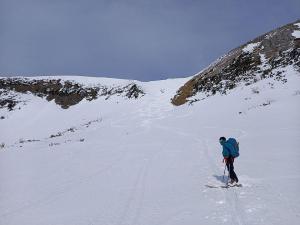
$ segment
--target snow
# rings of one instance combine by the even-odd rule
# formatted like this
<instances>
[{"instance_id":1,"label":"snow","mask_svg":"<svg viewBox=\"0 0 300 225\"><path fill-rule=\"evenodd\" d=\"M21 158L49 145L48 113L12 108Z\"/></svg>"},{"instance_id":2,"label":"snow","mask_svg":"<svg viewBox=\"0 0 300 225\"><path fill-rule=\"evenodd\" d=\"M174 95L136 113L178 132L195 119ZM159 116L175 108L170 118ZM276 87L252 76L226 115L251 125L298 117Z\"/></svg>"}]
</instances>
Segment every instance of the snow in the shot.
<instances>
[{"instance_id":1,"label":"snow","mask_svg":"<svg viewBox=\"0 0 300 225\"><path fill-rule=\"evenodd\" d=\"M260 44L260 42L255 42L257 43L251 43L245 46L242 50L247 53L252 53L256 47L257 48Z\"/></svg>"},{"instance_id":2,"label":"snow","mask_svg":"<svg viewBox=\"0 0 300 225\"><path fill-rule=\"evenodd\" d=\"M266 70L271 69L271 66L268 62L267 57L266 59L265 54L259 53L260 58L261 62L261 64L259 66L260 70L262 71Z\"/></svg>"},{"instance_id":3,"label":"snow","mask_svg":"<svg viewBox=\"0 0 300 225\"><path fill-rule=\"evenodd\" d=\"M6 116L0 122L0 141L6 144L0 151L0 224L7 225L29 224L34 225L64 225L68 224L85 225L130 225L235 224L298 224L300 213L300 200L298 193L300 186L300 151L300 122L299 118L300 104L300 75L291 66L284 69L288 83L283 84L272 79L265 79L248 86L240 86L226 95L216 95L196 103L192 106L186 105L176 107L170 104L170 99L189 78L139 83L147 95L136 100L128 100L117 96L107 101L101 98L90 102L85 100L66 110L62 109L53 102L27 94L19 97L27 100L26 105L21 105L21 110L7 111L0 108L0 116ZM222 163L221 150L218 140L219 136L236 137L240 143L240 156L235 162L235 169L243 188L211 189L204 186L207 184L222 184L224 167ZM121 85L129 81L97 78L69 77L71 79L88 84ZM63 135L50 138L59 132ZM28 142L28 139L40 140ZM268 101L270 105L263 106Z\"/></svg>"},{"instance_id":4,"label":"snow","mask_svg":"<svg viewBox=\"0 0 300 225\"><path fill-rule=\"evenodd\" d=\"M298 26L298 30L294 30L292 34L292 36L294 36L296 38L300 38L300 23L295 23L294 25Z\"/></svg>"}]
</instances>

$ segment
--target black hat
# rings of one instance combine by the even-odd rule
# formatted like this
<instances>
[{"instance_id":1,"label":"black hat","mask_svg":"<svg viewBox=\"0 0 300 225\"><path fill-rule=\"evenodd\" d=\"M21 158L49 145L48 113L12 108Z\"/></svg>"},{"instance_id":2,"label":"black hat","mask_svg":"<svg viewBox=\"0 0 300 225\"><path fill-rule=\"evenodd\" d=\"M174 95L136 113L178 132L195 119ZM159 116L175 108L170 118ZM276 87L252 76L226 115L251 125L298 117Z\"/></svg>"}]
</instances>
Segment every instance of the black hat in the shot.
<instances>
[{"instance_id":1,"label":"black hat","mask_svg":"<svg viewBox=\"0 0 300 225\"><path fill-rule=\"evenodd\" d=\"M220 136L219 141L226 141L226 138L225 137L221 137Z\"/></svg>"}]
</instances>

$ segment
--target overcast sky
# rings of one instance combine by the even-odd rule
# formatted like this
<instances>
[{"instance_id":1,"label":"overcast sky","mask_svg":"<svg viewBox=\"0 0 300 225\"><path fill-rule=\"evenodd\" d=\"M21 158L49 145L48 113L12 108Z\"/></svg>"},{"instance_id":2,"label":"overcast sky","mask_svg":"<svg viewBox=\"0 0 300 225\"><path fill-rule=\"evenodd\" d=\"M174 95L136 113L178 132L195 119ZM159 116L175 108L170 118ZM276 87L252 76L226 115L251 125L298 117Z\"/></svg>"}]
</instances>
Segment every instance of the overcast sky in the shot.
<instances>
[{"instance_id":1,"label":"overcast sky","mask_svg":"<svg viewBox=\"0 0 300 225\"><path fill-rule=\"evenodd\" d=\"M143 80L143 81L190 76L196 73L223 54L257 36L278 27L294 21L300 18L300 0L294 0L195 0L0 0L0 76L23 75L54 75L58 74L73 75L98 76Z\"/></svg>"}]
</instances>

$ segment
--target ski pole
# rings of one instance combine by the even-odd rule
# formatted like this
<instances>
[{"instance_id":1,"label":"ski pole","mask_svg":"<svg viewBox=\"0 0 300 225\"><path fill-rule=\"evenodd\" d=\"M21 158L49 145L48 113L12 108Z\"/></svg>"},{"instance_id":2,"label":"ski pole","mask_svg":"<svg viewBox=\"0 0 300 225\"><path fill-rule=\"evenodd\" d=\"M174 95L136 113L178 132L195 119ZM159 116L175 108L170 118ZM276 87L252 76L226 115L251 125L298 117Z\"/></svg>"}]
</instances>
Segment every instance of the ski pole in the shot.
<instances>
[{"instance_id":1,"label":"ski pole","mask_svg":"<svg viewBox=\"0 0 300 225\"><path fill-rule=\"evenodd\" d=\"M223 181L225 184L225 178L226 166L226 162L225 164L223 177Z\"/></svg>"},{"instance_id":2,"label":"ski pole","mask_svg":"<svg viewBox=\"0 0 300 225\"><path fill-rule=\"evenodd\" d=\"M229 174L229 170L228 169L228 174L226 184L228 187L230 172Z\"/></svg>"}]
</instances>

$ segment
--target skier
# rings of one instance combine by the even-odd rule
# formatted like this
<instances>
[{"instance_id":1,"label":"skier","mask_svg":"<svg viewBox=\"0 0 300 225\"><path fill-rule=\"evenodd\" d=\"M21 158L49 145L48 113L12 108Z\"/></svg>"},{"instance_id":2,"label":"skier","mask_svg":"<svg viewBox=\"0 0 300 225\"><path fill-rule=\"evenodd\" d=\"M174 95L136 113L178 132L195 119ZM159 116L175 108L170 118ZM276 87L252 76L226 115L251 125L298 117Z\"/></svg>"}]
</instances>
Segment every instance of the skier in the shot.
<instances>
[{"instance_id":1,"label":"skier","mask_svg":"<svg viewBox=\"0 0 300 225\"><path fill-rule=\"evenodd\" d=\"M235 139L231 138L227 140L226 139L225 137L220 137L219 140L220 144L222 145L223 149L222 153L224 158L223 161L224 162L226 163L226 166L229 172L230 181L229 181L232 185L234 182L238 183L238 178L235 172L234 173L234 168L233 164L234 162L234 158L238 156L239 155L238 144L235 140ZM237 144L232 144L231 140L234 140L233 143L235 142ZM235 145L237 146L234 146Z\"/></svg>"}]
</instances>

